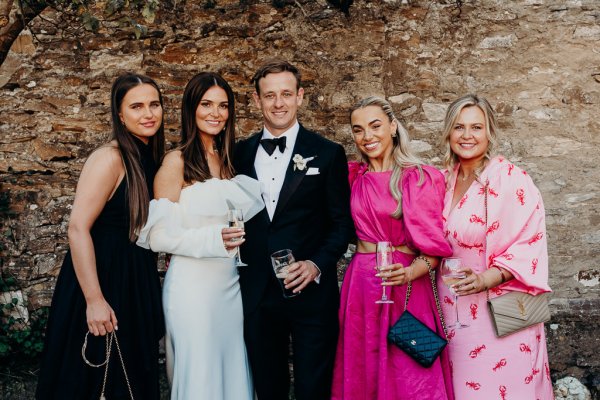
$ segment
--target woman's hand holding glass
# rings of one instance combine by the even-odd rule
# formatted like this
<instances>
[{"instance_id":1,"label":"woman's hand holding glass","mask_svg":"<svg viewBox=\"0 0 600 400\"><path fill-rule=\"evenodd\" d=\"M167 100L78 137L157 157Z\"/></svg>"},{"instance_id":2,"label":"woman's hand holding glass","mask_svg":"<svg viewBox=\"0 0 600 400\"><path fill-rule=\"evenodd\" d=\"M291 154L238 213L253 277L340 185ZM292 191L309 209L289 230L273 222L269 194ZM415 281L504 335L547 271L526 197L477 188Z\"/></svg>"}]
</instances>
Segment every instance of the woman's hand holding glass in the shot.
<instances>
[{"instance_id":1,"label":"woman's hand holding glass","mask_svg":"<svg viewBox=\"0 0 600 400\"><path fill-rule=\"evenodd\" d=\"M413 266L406 267L400 263L393 264L376 268L379 272L375 276L385 279L382 283L382 285L387 286L397 286L406 284L412 280Z\"/></svg>"},{"instance_id":2,"label":"woman's hand holding glass","mask_svg":"<svg viewBox=\"0 0 600 400\"><path fill-rule=\"evenodd\" d=\"M233 227L231 228L223 228L221 232L224 245L226 250L229 251L233 250L240 246L245 240L243 235L245 234L244 229L240 228Z\"/></svg>"},{"instance_id":3,"label":"woman's hand holding glass","mask_svg":"<svg viewBox=\"0 0 600 400\"><path fill-rule=\"evenodd\" d=\"M244 225L245 227L243 212L241 209L233 209L228 210L227 216L229 225L229 227L240 230L242 235L244 234ZM234 238L229 239L231 244L231 241L238 242L236 252L234 259L234 265L237 267L241 267L248 266L241 259L239 245L244 241L243 237ZM239 230L237 233L240 234Z\"/></svg>"},{"instance_id":4,"label":"woman's hand holding glass","mask_svg":"<svg viewBox=\"0 0 600 400\"><path fill-rule=\"evenodd\" d=\"M478 293L484 291L488 289L484 273L475 273L471 268L467 267L463 267L459 269L459 272L466 274L465 278L458 281L453 285L453 289L458 296L464 296Z\"/></svg>"},{"instance_id":5,"label":"woman's hand holding glass","mask_svg":"<svg viewBox=\"0 0 600 400\"><path fill-rule=\"evenodd\" d=\"M468 327L468 325L461 323L459 319L458 304L458 300L459 296L456 290L457 285L467 277L463 270L465 269L462 264L462 260L457 257L449 257L442 259L440 269L442 280L453 295L454 298L453 305L456 317L456 321L452 324L447 325L448 328L452 328L459 329Z\"/></svg>"},{"instance_id":6,"label":"woman's hand holding glass","mask_svg":"<svg viewBox=\"0 0 600 400\"><path fill-rule=\"evenodd\" d=\"M390 242L384 241L379 241L376 246L376 268L378 272L377 276L381 278L384 283L388 279L380 273L382 268L391 265L393 258L393 248ZM375 301L375 303L380 304L391 304L394 302L387 295L386 290L386 286L383 286L381 298Z\"/></svg>"}]
</instances>

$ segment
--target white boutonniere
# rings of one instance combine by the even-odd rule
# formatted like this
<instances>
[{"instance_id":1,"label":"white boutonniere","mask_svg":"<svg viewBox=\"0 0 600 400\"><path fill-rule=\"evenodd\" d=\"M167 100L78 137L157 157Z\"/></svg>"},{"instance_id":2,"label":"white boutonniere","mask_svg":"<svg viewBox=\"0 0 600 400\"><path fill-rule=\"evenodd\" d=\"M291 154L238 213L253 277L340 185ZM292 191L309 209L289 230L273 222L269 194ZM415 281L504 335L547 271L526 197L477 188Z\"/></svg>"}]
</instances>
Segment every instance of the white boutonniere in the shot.
<instances>
[{"instance_id":1,"label":"white boutonniere","mask_svg":"<svg viewBox=\"0 0 600 400\"><path fill-rule=\"evenodd\" d=\"M293 157L292 161L294 162L294 170L298 169L298 170L302 171L302 170L306 169L307 163L315 158L316 156L305 158L304 158L299 154L295 154Z\"/></svg>"}]
</instances>

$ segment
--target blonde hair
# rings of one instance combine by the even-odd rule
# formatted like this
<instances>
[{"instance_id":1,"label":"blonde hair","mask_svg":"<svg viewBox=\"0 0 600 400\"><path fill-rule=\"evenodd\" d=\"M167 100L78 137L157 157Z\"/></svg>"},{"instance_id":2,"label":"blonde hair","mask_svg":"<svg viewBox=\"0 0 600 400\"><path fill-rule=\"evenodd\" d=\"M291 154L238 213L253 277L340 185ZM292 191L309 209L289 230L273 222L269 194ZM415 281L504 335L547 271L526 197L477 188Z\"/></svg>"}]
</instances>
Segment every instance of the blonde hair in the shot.
<instances>
[{"instance_id":1,"label":"blonde hair","mask_svg":"<svg viewBox=\"0 0 600 400\"><path fill-rule=\"evenodd\" d=\"M484 97L473 94L468 94L459 98L450 104L446 112L442 134L441 142L444 149L444 165L448 170L447 182L453 181L454 169L458 161L458 157L452 150L450 144L450 137L457 119L464 108L473 107L477 107L483 112L486 126L486 134L488 141L488 147L485 153L482 165L474 171L477 179L480 173L495 154L496 148L498 144L497 134L498 128L495 114L491 105Z\"/></svg>"},{"instance_id":2,"label":"blonde hair","mask_svg":"<svg viewBox=\"0 0 600 400\"><path fill-rule=\"evenodd\" d=\"M394 199L397 201L397 209L390 215L394 218L398 219L402 217L402 193L400 185L400 179L405 168L416 167L418 168L420 178L418 184L420 185L423 181L423 177L422 162L411 149L410 144L410 139L407 131L394 115L392 107L385 99L375 96L371 96L361 100L352 107L350 111L350 117L354 111L371 106L377 106L386 114L391 124L394 120L397 126L396 131L396 135L392 136L393 148L392 154L393 166L390 182L390 190ZM361 152L362 160L367 163L369 162L367 157Z\"/></svg>"}]
</instances>

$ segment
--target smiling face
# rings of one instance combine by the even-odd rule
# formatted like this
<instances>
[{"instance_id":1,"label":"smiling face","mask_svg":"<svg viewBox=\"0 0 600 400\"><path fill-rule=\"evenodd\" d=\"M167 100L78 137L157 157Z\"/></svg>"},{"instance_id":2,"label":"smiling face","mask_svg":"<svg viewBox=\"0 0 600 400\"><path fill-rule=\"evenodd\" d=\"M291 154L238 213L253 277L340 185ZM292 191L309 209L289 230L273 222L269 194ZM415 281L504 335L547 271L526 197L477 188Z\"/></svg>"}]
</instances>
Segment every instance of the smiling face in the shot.
<instances>
[{"instance_id":1,"label":"smiling face","mask_svg":"<svg viewBox=\"0 0 600 400\"><path fill-rule=\"evenodd\" d=\"M228 99L226 91L222 88L218 86L213 86L206 91L199 103L195 113L195 117L196 125L200 133L201 138L204 140L208 139L213 140L215 136L222 132L229 116Z\"/></svg>"},{"instance_id":2,"label":"smiling face","mask_svg":"<svg viewBox=\"0 0 600 400\"><path fill-rule=\"evenodd\" d=\"M260 79L258 83L260 89L260 93L254 93L253 96L257 107L261 110L263 115L265 128L275 136L279 136L293 126L296 122L298 109L302 103L304 90L301 88L297 89L297 82L293 73L285 72L271 73Z\"/></svg>"},{"instance_id":3,"label":"smiling face","mask_svg":"<svg viewBox=\"0 0 600 400\"><path fill-rule=\"evenodd\" d=\"M397 125L396 121L391 122L386 114L379 106L373 105L354 110L351 115L351 124L354 141L359 151L371 161L378 160L387 160L391 155L394 147L392 135L396 133Z\"/></svg>"},{"instance_id":4,"label":"smiling face","mask_svg":"<svg viewBox=\"0 0 600 400\"><path fill-rule=\"evenodd\" d=\"M149 138L155 135L162 123L163 110L161 105L158 91L151 84L141 84L130 89L123 98L120 109L119 116L121 121L129 132L145 143L148 143Z\"/></svg>"},{"instance_id":5,"label":"smiling face","mask_svg":"<svg viewBox=\"0 0 600 400\"><path fill-rule=\"evenodd\" d=\"M483 160L489 145L488 135L485 116L484 112L478 106L470 106L462 109L454 123L450 135L450 148L462 164L466 162L478 165Z\"/></svg>"}]
</instances>

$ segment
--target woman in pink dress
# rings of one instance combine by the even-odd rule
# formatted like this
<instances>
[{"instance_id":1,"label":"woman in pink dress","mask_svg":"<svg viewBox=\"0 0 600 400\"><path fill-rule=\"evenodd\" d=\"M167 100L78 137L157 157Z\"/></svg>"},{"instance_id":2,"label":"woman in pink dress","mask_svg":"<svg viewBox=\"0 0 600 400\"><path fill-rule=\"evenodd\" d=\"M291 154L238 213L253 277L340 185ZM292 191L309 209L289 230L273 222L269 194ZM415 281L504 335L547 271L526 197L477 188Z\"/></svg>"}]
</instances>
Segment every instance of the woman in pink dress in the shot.
<instances>
[{"instance_id":1,"label":"woman in pink dress","mask_svg":"<svg viewBox=\"0 0 600 400\"><path fill-rule=\"evenodd\" d=\"M553 398L543 324L538 324L503 338L495 337L487 306L486 291L492 297L512 291L528 292L533 295L551 291L548 285L548 262L544 210L541 195L527 173L501 156L493 156L496 139L496 121L491 106L484 98L474 95L467 95L450 104L446 115L443 136L446 152L445 156L447 188L444 207L445 233L453 248L453 255L462 259L467 277L456 284L455 289L459 296L458 305L459 320L469 327L448 330L449 350L455 394L458 399L490 399L547 400ZM440 295L448 324L455 322L452 295L439 279ZM485 188L487 184L487 221L486 223Z\"/></svg>"},{"instance_id":2,"label":"woman in pink dress","mask_svg":"<svg viewBox=\"0 0 600 400\"><path fill-rule=\"evenodd\" d=\"M428 271L428 263L434 269L438 263L438 258L450 255L452 250L443 235L442 212L445 187L442 174L434 168L423 164L410 150L408 134L395 117L389 103L377 97L370 97L360 101L351 111L351 121L354 140L364 162L350 162L351 208L358 239L357 250L346 272L341 292L340 329L334 372L332 400L352 400L453 399L448 360L444 352L430 368L424 368L386 339L389 328L403 312L407 281L412 281L412 291L408 308L418 319L443 336L443 331L437 311ZM382 273L388 279L384 284L375 269L376 261L375 249L377 241L390 241L394 247L393 258L394 263ZM382 293L382 285L386 285L393 304L376 304Z\"/></svg>"}]
</instances>

